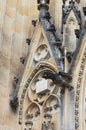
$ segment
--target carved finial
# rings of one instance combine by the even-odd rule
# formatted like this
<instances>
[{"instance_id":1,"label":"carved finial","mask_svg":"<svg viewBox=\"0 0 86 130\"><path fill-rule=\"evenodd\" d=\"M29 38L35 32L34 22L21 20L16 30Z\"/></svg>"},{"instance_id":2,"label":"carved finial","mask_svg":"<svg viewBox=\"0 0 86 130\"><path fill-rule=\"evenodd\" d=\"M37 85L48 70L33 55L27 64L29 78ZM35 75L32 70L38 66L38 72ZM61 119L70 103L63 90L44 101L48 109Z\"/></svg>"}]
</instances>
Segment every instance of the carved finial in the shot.
<instances>
[{"instance_id":1,"label":"carved finial","mask_svg":"<svg viewBox=\"0 0 86 130\"><path fill-rule=\"evenodd\" d=\"M39 11L41 8L44 8L48 10L49 8L49 6L48 6L50 2L50 0L37 0L38 6Z\"/></svg>"},{"instance_id":2,"label":"carved finial","mask_svg":"<svg viewBox=\"0 0 86 130\"><path fill-rule=\"evenodd\" d=\"M66 4L64 3L68 0L63 0L63 4Z\"/></svg>"},{"instance_id":3,"label":"carved finial","mask_svg":"<svg viewBox=\"0 0 86 130\"><path fill-rule=\"evenodd\" d=\"M70 3L68 4L74 5L75 4L74 0L72 0L68 2Z\"/></svg>"}]
</instances>

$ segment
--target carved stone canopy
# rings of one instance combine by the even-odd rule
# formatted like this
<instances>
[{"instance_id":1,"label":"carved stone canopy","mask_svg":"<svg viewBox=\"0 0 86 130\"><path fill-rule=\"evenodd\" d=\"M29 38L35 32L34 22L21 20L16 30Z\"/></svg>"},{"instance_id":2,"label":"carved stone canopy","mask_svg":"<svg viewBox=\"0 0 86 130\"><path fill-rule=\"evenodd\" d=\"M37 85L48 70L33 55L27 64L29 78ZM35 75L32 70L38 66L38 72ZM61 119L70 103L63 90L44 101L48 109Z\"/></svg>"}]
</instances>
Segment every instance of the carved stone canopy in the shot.
<instances>
[{"instance_id":1,"label":"carved stone canopy","mask_svg":"<svg viewBox=\"0 0 86 130\"><path fill-rule=\"evenodd\" d=\"M79 25L81 24L81 14L79 10L78 11L75 5L75 1L71 0L70 2L69 0L69 6L67 6L63 5L63 19L62 17L63 21L64 25L65 24L69 15L71 11L73 11L75 15Z\"/></svg>"}]
</instances>

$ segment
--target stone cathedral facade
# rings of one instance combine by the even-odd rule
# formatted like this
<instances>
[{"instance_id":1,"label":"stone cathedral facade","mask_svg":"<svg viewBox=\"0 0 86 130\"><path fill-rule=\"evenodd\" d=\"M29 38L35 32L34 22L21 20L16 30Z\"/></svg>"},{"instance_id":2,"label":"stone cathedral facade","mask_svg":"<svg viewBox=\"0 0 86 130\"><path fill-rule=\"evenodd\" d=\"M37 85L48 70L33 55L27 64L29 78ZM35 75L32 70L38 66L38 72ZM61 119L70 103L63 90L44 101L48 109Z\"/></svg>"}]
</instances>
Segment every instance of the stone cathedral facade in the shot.
<instances>
[{"instance_id":1,"label":"stone cathedral facade","mask_svg":"<svg viewBox=\"0 0 86 130\"><path fill-rule=\"evenodd\" d=\"M86 130L86 1L84 0L0 0L0 130Z\"/></svg>"}]
</instances>

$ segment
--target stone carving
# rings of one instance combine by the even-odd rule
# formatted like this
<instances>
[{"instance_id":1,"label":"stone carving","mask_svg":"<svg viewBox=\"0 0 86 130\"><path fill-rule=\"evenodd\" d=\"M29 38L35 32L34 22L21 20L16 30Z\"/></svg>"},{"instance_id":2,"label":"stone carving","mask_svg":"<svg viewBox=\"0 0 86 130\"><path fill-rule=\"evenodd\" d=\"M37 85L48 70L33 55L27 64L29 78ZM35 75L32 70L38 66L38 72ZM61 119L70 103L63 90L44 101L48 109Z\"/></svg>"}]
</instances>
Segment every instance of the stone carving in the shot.
<instances>
[{"instance_id":1,"label":"stone carving","mask_svg":"<svg viewBox=\"0 0 86 130\"><path fill-rule=\"evenodd\" d=\"M36 93L38 94L42 94L48 92L46 91L50 91L50 86L48 80L43 79L41 78L36 84Z\"/></svg>"},{"instance_id":2,"label":"stone carving","mask_svg":"<svg viewBox=\"0 0 86 130\"><path fill-rule=\"evenodd\" d=\"M50 32L56 31L54 24L51 24L47 29L47 31L52 31Z\"/></svg>"},{"instance_id":3,"label":"stone carving","mask_svg":"<svg viewBox=\"0 0 86 130\"><path fill-rule=\"evenodd\" d=\"M51 17L49 12L48 11L44 13L46 14L42 17L47 19L49 20Z\"/></svg>"},{"instance_id":4,"label":"stone carving","mask_svg":"<svg viewBox=\"0 0 86 130\"><path fill-rule=\"evenodd\" d=\"M54 130L54 123L51 122L52 115L48 114L45 114L44 117L46 121L44 121L42 125L42 129L40 130Z\"/></svg>"},{"instance_id":5,"label":"stone carving","mask_svg":"<svg viewBox=\"0 0 86 130\"><path fill-rule=\"evenodd\" d=\"M69 6L67 6L63 5L63 23L65 24L68 17L71 11L72 9L73 11L74 12L79 24L81 24L81 16L80 11L77 10L75 6L75 2L72 0L69 2Z\"/></svg>"},{"instance_id":6,"label":"stone carving","mask_svg":"<svg viewBox=\"0 0 86 130\"><path fill-rule=\"evenodd\" d=\"M34 60L37 62L44 59L49 59L50 56L47 45L43 44L39 46L36 51L34 56Z\"/></svg>"},{"instance_id":7,"label":"stone carving","mask_svg":"<svg viewBox=\"0 0 86 130\"><path fill-rule=\"evenodd\" d=\"M57 111L60 106L60 102L57 96L53 94L51 94L44 103L43 107L43 111L44 111L46 117L46 113L47 114L53 113L52 114L57 112Z\"/></svg>"},{"instance_id":8,"label":"stone carving","mask_svg":"<svg viewBox=\"0 0 86 130\"><path fill-rule=\"evenodd\" d=\"M27 38L26 41L26 42L29 46L31 42L31 39Z\"/></svg>"},{"instance_id":9,"label":"stone carving","mask_svg":"<svg viewBox=\"0 0 86 130\"><path fill-rule=\"evenodd\" d=\"M73 60L73 53L71 52L67 52L66 55L68 61L70 64Z\"/></svg>"},{"instance_id":10,"label":"stone carving","mask_svg":"<svg viewBox=\"0 0 86 130\"><path fill-rule=\"evenodd\" d=\"M14 77L14 82L17 84L19 80L17 77Z\"/></svg>"},{"instance_id":11,"label":"stone carving","mask_svg":"<svg viewBox=\"0 0 86 130\"><path fill-rule=\"evenodd\" d=\"M27 107L25 118L26 116L26 120L34 120L36 117L37 119L40 114L40 109L37 103L33 102L35 103L31 103L28 108Z\"/></svg>"},{"instance_id":12,"label":"stone carving","mask_svg":"<svg viewBox=\"0 0 86 130\"><path fill-rule=\"evenodd\" d=\"M67 48L68 52L73 52L71 53L75 52L77 46L76 42L77 44L77 39L75 38L79 38L80 34L81 29L80 31L81 25L81 15L80 11L78 11L75 5L75 1L71 0L69 3L69 6L66 6L65 4L65 0L62 8L63 15L62 16L62 34L64 34L64 40L63 38L64 44L64 46ZM70 58L68 54L68 57L69 63L71 59ZM69 15L71 14L72 16Z\"/></svg>"},{"instance_id":13,"label":"stone carving","mask_svg":"<svg viewBox=\"0 0 86 130\"><path fill-rule=\"evenodd\" d=\"M80 38L81 30L75 29L75 34L77 39L78 38L79 39Z\"/></svg>"},{"instance_id":14,"label":"stone carving","mask_svg":"<svg viewBox=\"0 0 86 130\"><path fill-rule=\"evenodd\" d=\"M54 130L54 123L48 122L49 123L43 122L42 127L42 129L40 130Z\"/></svg>"},{"instance_id":15,"label":"stone carving","mask_svg":"<svg viewBox=\"0 0 86 130\"><path fill-rule=\"evenodd\" d=\"M10 105L13 111L16 112L17 109L19 104L18 99L18 97L14 96L13 98L11 95L10 100Z\"/></svg>"},{"instance_id":16,"label":"stone carving","mask_svg":"<svg viewBox=\"0 0 86 130\"><path fill-rule=\"evenodd\" d=\"M43 76L42 77L46 79L51 79L53 81L54 84L58 84L63 86L65 86L67 87L71 85L68 85L68 80L70 82L72 80L72 77L68 74L64 72L54 73L48 71L48 72L44 72ZM72 86L71 87L72 87ZM70 87L69 87L70 88Z\"/></svg>"},{"instance_id":17,"label":"stone carving","mask_svg":"<svg viewBox=\"0 0 86 130\"><path fill-rule=\"evenodd\" d=\"M31 101L33 100L37 100L39 102L43 102L45 99L47 95L48 95L55 90L56 85L52 82L53 81L48 79L47 81L45 78L42 77L42 76L44 72L42 71L38 73L34 78L28 90L28 95Z\"/></svg>"},{"instance_id":18,"label":"stone carving","mask_svg":"<svg viewBox=\"0 0 86 130\"><path fill-rule=\"evenodd\" d=\"M62 44L60 40L59 39L53 44L60 49L61 49Z\"/></svg>"},{"instance_id":19,"label":"stone carving","mask_svg":"<svg viewBox=\"0 0 86 130\"><path fill-rule=\"evenodd\" d=\"M30 84L33 78L36 74L38 71L39 73L41 69L44 71L45 69L49 69L53 71L54 73L56 71L55 68L54 68L49 64L42 62L40 62L40 64L36 66L36 67L32 72L27 81L25 85L22 93L21 96L19 104L20 104L19 107L19 123L21 126L22 122L23 114L22 116L23 112L23 104L25 95L28 90L28 87L30 87ZM51 92L52 92L54 88L53 88ZM55 87L55 86L54 85L54 87ZM51 88L52 88L52 87L51 86ZM44 69L44 70L43 70L43 69Z\"/></svg>"},{"instance_id":20,"label":"stone carving","mask_svg":"<svg viewBox=\"0 0 86 130\"><path fill-rule=\"evenodd\" d=\"M86 16L86 7L83 7L83 11L85 16Z\"/></svg>"},{"instance_id":21,"label":"stone carving","mask_svg":"<svg viewBox=\"0 0 86 130\"><path fill-rule=\"evenodd\" d=\"M74 0L78 3L80 3L80 0Z\"/></svg>"},{"instance_id":22,"label":"stone carving","mask_svg":"<svg viewBox=\"0 0 86 130\"><path fill-rule=\"evenodd\" d=\"M25 62L25 58L21 57L20 60L20 61L23 65Z\"/></svg>"},{"instance_id":23,"label":"stone carving","mask_svg":"<svg viewBox=\"0 0 86 130\"><path fill-rule=\"evenodd\" d=\"M36 27L37 21L38 20L32 20L32 24L35 28Z\"/></svg>"},{"instance_id":24,"label":"stone carving","mask_svg":"<svg viewBox=\"0 0 86 130\"><path fill-rule=\"evenodd\" d=\"M46 8L48 11L49 7L48 5L50 2L50 0L37 0L38 6L39 11L41 8Z\"/></svg>"},{"instance_id":25,"label":"stone carving","mask_svg":"<svg viewBox=\"0 0 86 130\"><path fill-rule=\"evenodd\" d=\"M50 0L37 0L38 4L49 4L50 2Z\"/></svg>"},{"instance_id":26,"label":"stone carving","mask_svg":"<svg viewBox=\"0 0 86 130\"><path fill-rule=\"evenodd\" d=\"M85 48L81 62L79 74L77 84L76 96L75 101L75 130L79 130L79 113L80 115L79 109L80 111L79 104L81 91L81 85L82 81L81 83L83 77L84 69L86 61L86 48Z\"/></svg>"},{"instance_id":27,"label":"stone carving","mask_svg":"<svg viewBox=\"0 0 86 130\"><path fill-rule=\"evenodd\" d=\"M55 84L60 83L61 83L61 78L60 78L58 73L54 74L51 72L44 72L43 76L42 77L46 79L51 79Z\"/></svg>"},{"instance_id":28,"label":"stone carving","mask_svg":"<svg viewBox=\"0 0 86 130\"><path fill-rule=\"evenodd\" d=\"M33 123L32 121L31 121L26 121L25 123L26 127L25 130L34 130L32 129Z\"/></svg>"}]
</instances>

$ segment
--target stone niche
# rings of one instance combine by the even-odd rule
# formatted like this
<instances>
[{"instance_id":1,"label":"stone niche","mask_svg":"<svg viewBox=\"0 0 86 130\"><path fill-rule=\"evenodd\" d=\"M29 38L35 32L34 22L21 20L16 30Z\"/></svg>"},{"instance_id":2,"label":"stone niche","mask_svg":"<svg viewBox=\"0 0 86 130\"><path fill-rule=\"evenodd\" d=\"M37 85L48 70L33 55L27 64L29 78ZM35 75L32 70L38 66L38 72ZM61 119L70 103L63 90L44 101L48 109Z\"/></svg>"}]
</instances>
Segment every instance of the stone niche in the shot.
<instances>
[{"instance_id":1,"label":"stone niche","mask_svg":"<svg viewBox=\"0 0 86 130\"><path fill-rule=\"evenodd\" d=\"M74 15L74 14L72 10L68 18L64 27L64 40L63 40L65 48L69 51L67 52L74 52L76 50L77 44L77 39L75 33L76 28L78 31L80 28L78 24L78 22L75 16Z\"/></svg>"},{"instance_id":2,"label":"stone niche","mask_svg":"<svg viewBox=\"0 0 86 130\"><path fill-rule=\"evenodd\" d=\"M35 53L34 57L34 61L37 62L44 59L49 59L50 57L49 51L47 45L45 44L43 44L39 46L38 47Z\"/></svg>"}]
</instances>

